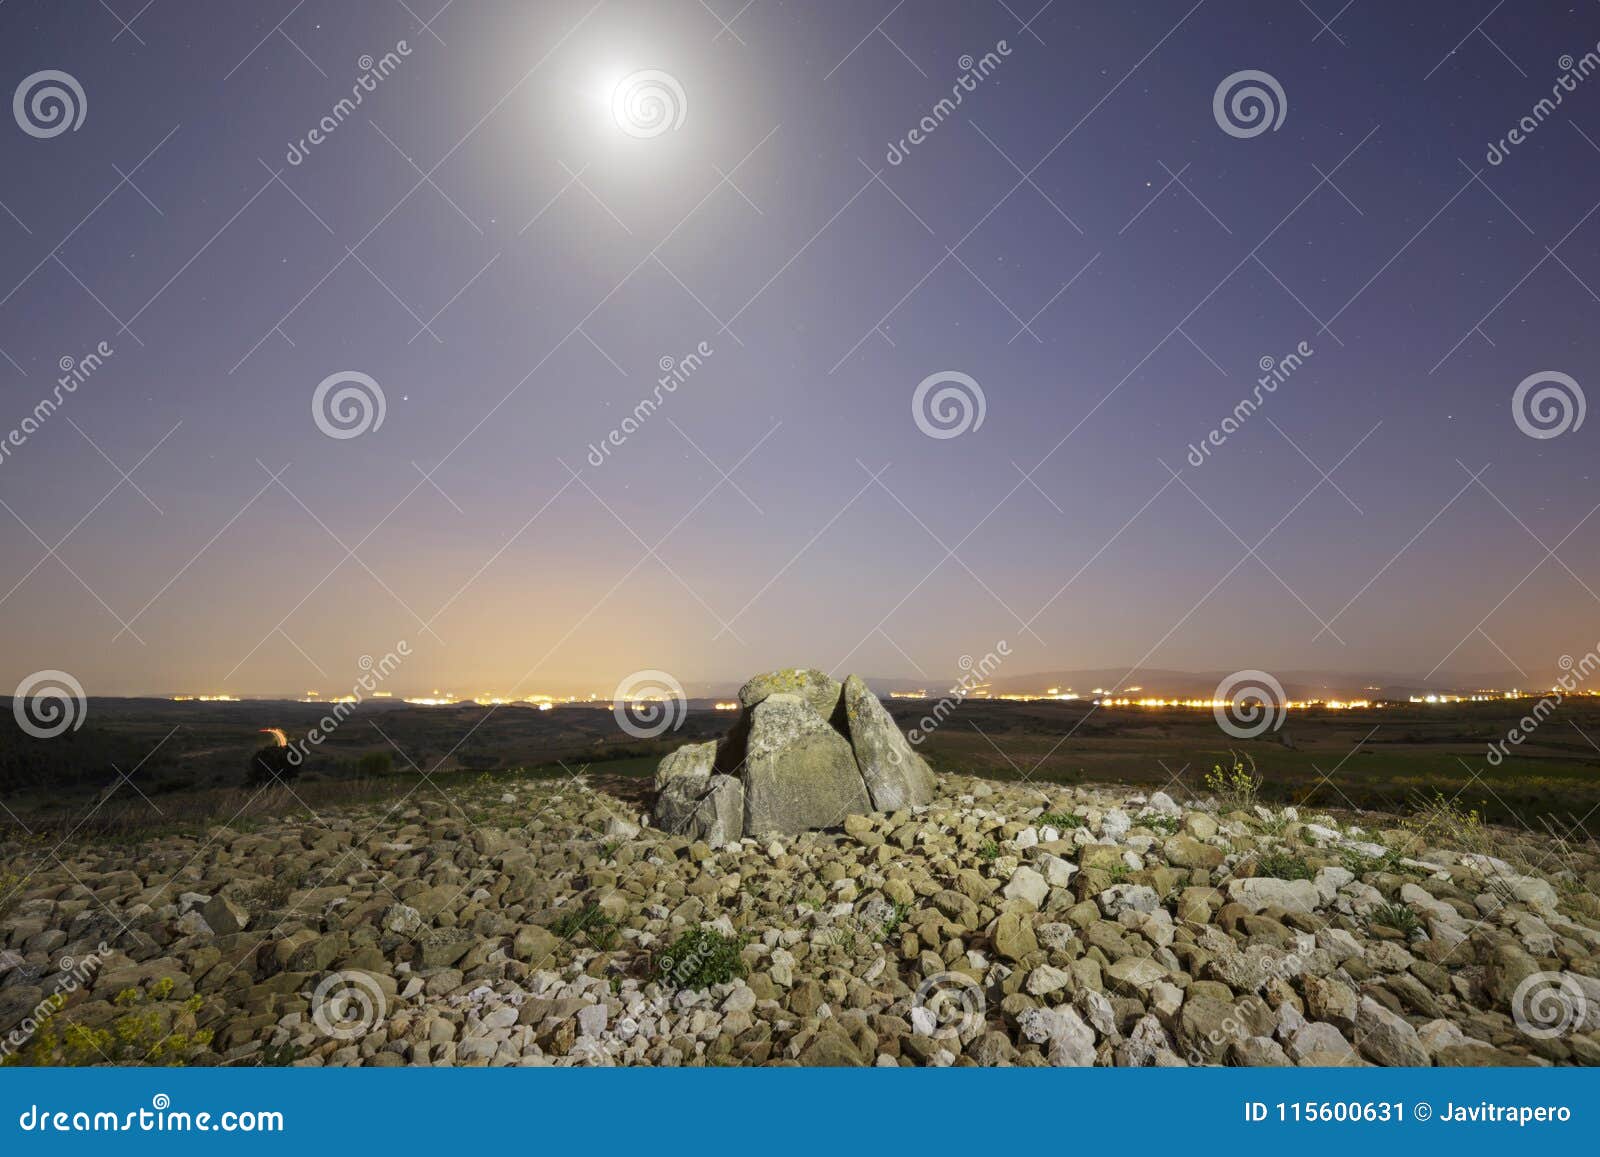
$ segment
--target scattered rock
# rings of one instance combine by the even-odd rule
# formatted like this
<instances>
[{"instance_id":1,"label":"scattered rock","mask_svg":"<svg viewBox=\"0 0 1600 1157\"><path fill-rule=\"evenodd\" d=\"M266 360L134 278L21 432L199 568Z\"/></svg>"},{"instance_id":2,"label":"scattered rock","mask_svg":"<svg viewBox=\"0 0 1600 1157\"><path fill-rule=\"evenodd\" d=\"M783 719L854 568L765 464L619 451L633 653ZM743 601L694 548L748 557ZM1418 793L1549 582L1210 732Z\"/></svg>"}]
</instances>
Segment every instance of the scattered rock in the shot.
<instances>
[{"instance_id":1,"label":"scattered rock","mask_svg":"<svg viewBox=\"0 0 1600 1157\"><path fill-rule=\"evenodd\" d=\"M1362 1055L1377 1064L1392 1066L1400 1065L1425 1066L1431 1063L1430 1055L1418 1038L1417 1032L1405 1019L1370 997L1362 997L1358 1007L1355 1026L1355 1041Z\"/></svg>"},{"instance_id":2,"label":"scattered rock","mask_svg":"<svg viewBox=\"0 0 1600 1157\"><path fill-rule=\"evenodd\" d=\"M1214 814L1115 788L1015 785L944 775L924 801L882 811L849 737L852 687L807 674L751 690L745 738L684 746L660 763L656 826L638 829L639 803L536 779L450 787L451 799L325 807L315 825L295 816L128 846L69 845L27 880L0 926L0 1036L18 1026L63 980L62 957L95 962L60 1017L102 1026L121 1014L112 998L134 988L163 1025L212 1034L189 1063L340 1065L1104 1064L1139 1065L1493 1065L1600 1064L1600 912L1568 881L1600 879L1600 857L1581 847L1562 863L1562 887L1532 868L1542 848L1506 848L1501 865L1445 847L1363 863L1351 844L1400 840L1326 820ZM814 748L799 776L850 771L856 785L826 828L747 838L750 799L731 746L753 742L777 742L769 771L786 774L786 735ZM312 1014L320 986L344 978L381 1004L368 1030L347 1040L325 1035ZM1541 978L1566 996L1548 1006L1566 1023L1550 1038L1527 1035L1512 1014L1537 1011L1518 991ZM1230 878L1227 870L1277 850L1309 862L1315 879ZM1385 903L1406 904L1423 923L1403 938L1374 919ZM1080 816L1078 827L1043 823L1044 812ZM662 830L675 807L682 826Z\"/></svg>"}]
</instances>

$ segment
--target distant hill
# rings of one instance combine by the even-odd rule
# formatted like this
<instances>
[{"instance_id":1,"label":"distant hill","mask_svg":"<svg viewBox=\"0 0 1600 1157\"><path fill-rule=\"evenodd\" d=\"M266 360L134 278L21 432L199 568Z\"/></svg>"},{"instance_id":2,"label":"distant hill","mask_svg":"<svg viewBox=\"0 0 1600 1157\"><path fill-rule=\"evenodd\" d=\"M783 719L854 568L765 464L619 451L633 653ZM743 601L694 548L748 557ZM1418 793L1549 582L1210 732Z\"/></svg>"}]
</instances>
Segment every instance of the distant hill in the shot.
<instances>
[{"instance_id":1,"label":"distant hill","mask_svg":"<svg viewBox=\"0 0 1600 1157\"><path fill-rule=\"evenodd\" d=\"M1483 689L1531 688L1535 683L1513 672L1468 673L1441 673L1431 678L1416 674L1377 673L1359 674L1323 671L1285 670L1271 672L1290 698L1378 698L1401 699L1430 693L1461 694ZM1129 669L1124 667L1042 671L1014 675L1000 674L988 682L991 693L1007 694L1038 693L1053 687L1089 698L1097 687L1116 694L1143 694L1166 697L1209 698L1234 671L1184 671L1156 668ZM894 678L867 680L879 694L923 689L935 697L945 694L956 680L942 682Z\"/></svg>"}]
</instances>

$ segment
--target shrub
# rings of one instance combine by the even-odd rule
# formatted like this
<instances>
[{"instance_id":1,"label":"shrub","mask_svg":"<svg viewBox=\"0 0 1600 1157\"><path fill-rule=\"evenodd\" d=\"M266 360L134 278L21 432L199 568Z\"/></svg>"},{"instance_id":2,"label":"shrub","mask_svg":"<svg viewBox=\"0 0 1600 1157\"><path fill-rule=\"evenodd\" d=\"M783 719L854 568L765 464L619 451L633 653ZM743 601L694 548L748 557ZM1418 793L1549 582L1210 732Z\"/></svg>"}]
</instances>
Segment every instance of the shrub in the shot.
<instances>
[{"instance_id":1,"label":"shrub","mask_svg":"<svg viewBox=\"0 0 1600 1157\"><path fill-rule=\"evenodd\" d=\"M245 787L249 789L266 787L276 783L290 783L300 775L301 767L290 760L290 754L295 749L285 746L271 745L259 749L253 754L247 768Z\"/></svg>"},{"instance_id":2,"label":"shrub","mask_svg":"<svg viewBox=\"0 0 1600 1157\"><path fill-rule=\"evenodd\" d=\"M1046 812L1040 816L1036 822L1041 826L1049 826L1065 831L1083 827L1086 821L1080 816L1073 813L1061 812Z\"/></svg>"},{"instance_id":3,"label":"shrub","mask_svg":"<svg viewBox=\"0 0 1600 1157\"><path fill-rule=\"evenodd\" d=\"M1226 769L1218 763L1205 775L1205 786L1219 797L1226 810L1250 811L1254 808L1263 782L1257 775L1253 757L1239 757L1237 753L1229 752L1233 759L1232 766Z\"/></svg>"},{"instance_id":4,"label":"shrub","mask_svg":"<svg viewBox=\"0 0 1600 1157\"><path fill-rule=\"evenodd\" d=\"M1000 849L999 844L993 841L989 841L980 847L976 853L979 859L992 863L1000 856Z\"/></svg>"},{"instance_id":5,"label":"shrub","mask_svg":"<svg viewBox=\"0 0 1600 1157\"><path fill-rule=\"evenodd\" d=\"M747 967L740 954L747 941L746 936L728 937L710 928L698 928L683 933L658 960L654 978L662 984L678 989L697 989L728 982L747 975Z\"/></svg>"},{"instance_id":6,"label":"shrub","mask_svg":"<svg viewBox=\"0 0 1600 1157\"><path fill-rule=\"evenodd\" d=\"M377 777L392 774L394 765L392 755L387 751L379 751L365 753L357 760L356 767L358 774L367 777Z\"/></svg>"},{"instance_id":7,"label":"shrub","mask_svg":"<svg viewBox=\"0 0 1600 1157\"><path fill-rule=\"evenodd\" d=\"M1458 803L1456 797L1447 798L1442 792L1436 790L1431 798L1419 793L1411 799L1411 814L1405 825L1425 845L1488 855L1495 853L1497 842L1485 824L1481 810Z\"/></svg>"},{"instance_id":8,"label":"shrub","mask_svg":"<svg viewBox=\"0 0 1600 1157\"><path fill-rule=\"evenodd\" d=\"M46 1001L49 1011L37 1033L24 1047L0 1060L3 1066L88 1066L97 1064L183 1066L208 1050L214 1035L209 1029L178 1031L183 1022L192 1023L203 1002L198 993L180 1002L170 1001L174 981L164 977L148 989L130 988L120 991L111 1003L123 1011L103 1028L69 1022L58 1031L53 1018L66 1002L60 993Z\"/></svg>"}]
</instances>

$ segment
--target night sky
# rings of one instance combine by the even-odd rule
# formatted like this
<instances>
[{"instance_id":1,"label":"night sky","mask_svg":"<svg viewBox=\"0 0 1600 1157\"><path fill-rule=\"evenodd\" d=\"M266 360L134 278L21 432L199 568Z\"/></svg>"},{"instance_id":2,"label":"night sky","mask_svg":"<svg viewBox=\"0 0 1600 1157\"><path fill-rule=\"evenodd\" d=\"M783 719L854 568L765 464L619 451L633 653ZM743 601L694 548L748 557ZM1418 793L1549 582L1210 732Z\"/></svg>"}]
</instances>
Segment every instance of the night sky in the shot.
<instances>
[{"instance_id":1,"label":"night sky","mask_svg":"<svg viewBox=\"0 0 1600 1157\"><path fill-rule=\"evenodd\" d=\"M1006 673L1086 667L1517 673L1540 685L1600 639L1597 418L1542 439L1523 432L1511 405L1519 382L1553 372L1600 389L1600 72L1534 113L1600 39L1600 4L1284 0L1139 3L706 0L577 2L6 0L0 7L0 76L7 94L44 69L69 74L84 94L81 125L0 123L0 441L56 394L62 359L113 351L0 458L0 613L4 688L41 668L70 671L90 694L345 691L366 657L410 647L394 691L607 692L630 671L658 667L690 685L788 664L952 683L962 659L1009 645ZM312 415L319 382L365 374L383 394L383 421L354 437L328 437ZM1244 69L1270 74L1284 93L1281 125L1225 132L1213 110L1218 85ZM912 414L919 382L963 373L982 395L982 423L928 437ZM1312 352L1196 467L1190 453L1301 342ZM612 108L619 81L653 69L669 107ZM661 403L603 455L606 436L658 392ZM354 108L333 112L391 52L391 65ZM1534 116L1533 128L1491 165L1488 147ZM710 350L668 390L659 366Z\"/></svg>"}]
</instances>

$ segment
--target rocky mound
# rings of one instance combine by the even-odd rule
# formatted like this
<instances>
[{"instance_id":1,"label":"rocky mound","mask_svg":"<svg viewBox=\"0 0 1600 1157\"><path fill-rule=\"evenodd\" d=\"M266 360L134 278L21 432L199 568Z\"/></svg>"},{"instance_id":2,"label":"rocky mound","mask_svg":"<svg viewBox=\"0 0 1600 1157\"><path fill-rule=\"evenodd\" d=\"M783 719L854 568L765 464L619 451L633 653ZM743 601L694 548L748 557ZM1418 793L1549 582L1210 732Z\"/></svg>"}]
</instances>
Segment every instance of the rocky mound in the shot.
<instances>
[{"instance_id":1,"label":"rocky mound","mask_svg":"<svg viewBox=\"0 0 1600 1157\"><path fill-rule=\"evenodd\" d=\"M932 802L935 794L934 776L926 763L910 746L888 712L858 676L850 675L842 684L819 670L790 668L759 675L747 682L739 692L741 715L730 733L721 740L684 746L663 759L655 776L659 795L653 818L662 829L720 847L748 835L789 834L840 826L846 816L895 811Z\"/></svg>"},{"instance_id":2,"label":"rocky mound","mask_svg":"<svg viewBox=\"0 0 1600 1157\"><path fill-rule=\"evenodd\" d=\"M285 802L286 815L123 845L80 839L43 858L33 849L0 850L0 1048L26 1063L138 1063L160 1042L166 1063L304 1065L1499 1065L1600 1064L1600 856L1593 844L1563 847L1542 833L1483 828L1468 845L1377 812L1337 817L1106 788L998 783L945 774L930 805L846 819L842 829L720 847L638 825L639 812L598 784L524 777L308 812ZM80 1030L93 1033L75 1057L60 1055Z\"/></svg>"}]
</instances>

